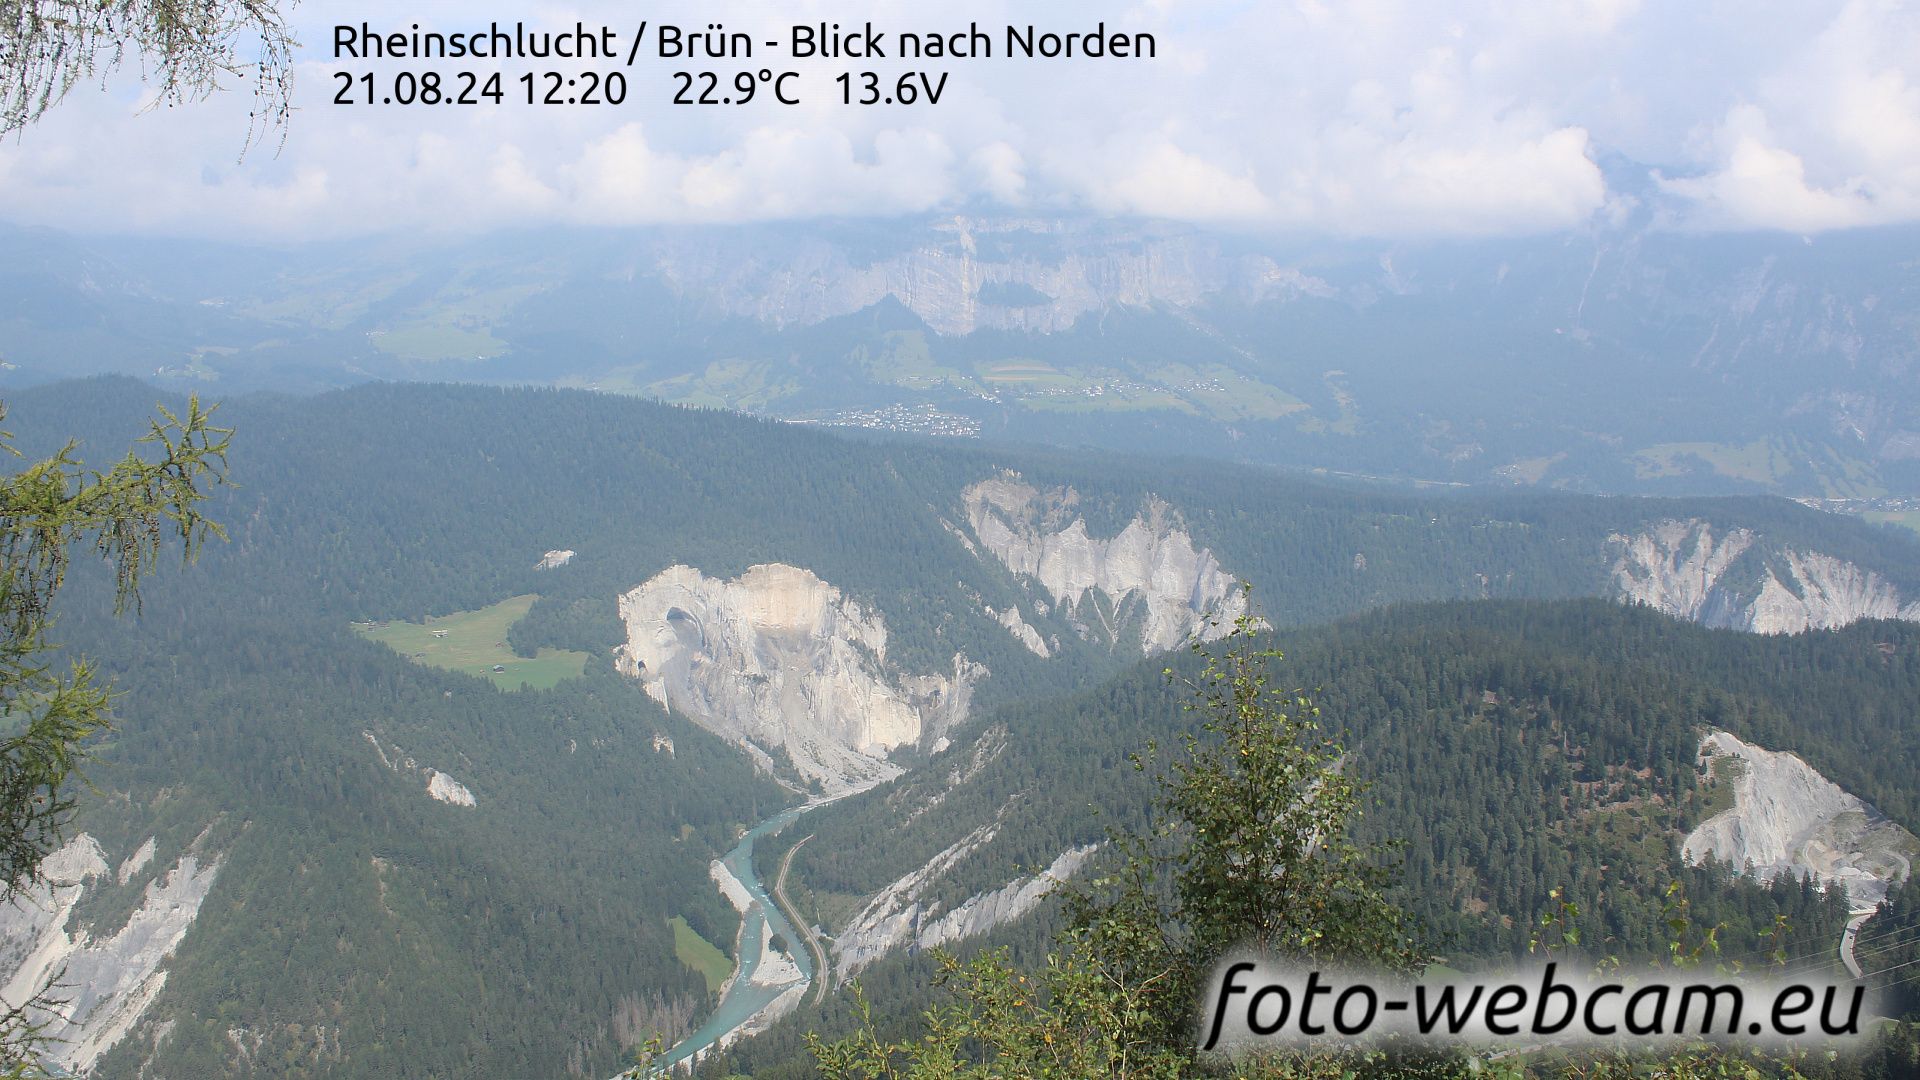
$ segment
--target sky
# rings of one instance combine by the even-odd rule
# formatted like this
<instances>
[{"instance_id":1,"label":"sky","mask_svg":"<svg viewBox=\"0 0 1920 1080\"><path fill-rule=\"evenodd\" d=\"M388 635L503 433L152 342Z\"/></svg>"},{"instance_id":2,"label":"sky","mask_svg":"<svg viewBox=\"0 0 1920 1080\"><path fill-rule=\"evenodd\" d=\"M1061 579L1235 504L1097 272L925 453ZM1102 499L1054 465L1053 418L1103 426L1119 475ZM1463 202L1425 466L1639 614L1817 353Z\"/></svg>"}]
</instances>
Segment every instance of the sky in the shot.
<instances>
[{"instance_id":1,"label":"sky","mask_svg":"<svg viewBox=\"0 0 1920 1080\"><path fill-rule=\"evenodd\" d=\"M1134 3L865 0L676 4L312 0L296 7L296 111L284 137L246 151L247 93L156 111L136 72L80 87L32 128L0 144L0 219L79 231L286 240L535 227L744 222L945 213L1132 216L1353 237L1541 235L1648 217L1671 229L1818 232L1920 221L1920 4L1881 0L1510 0L1150 0ZM630 71L623 106L336 106L337 73L422 67L334 60L333 25L366 21L376 30L482 30L490 20L547 27L630 25L641 17L696 28L715 21L763 40L804 21L871 22L884 33L989 27L999 51L1006 25L1153 33L1159 49L1154 60L795 61L763 49L751 62L701 61L717 71L767 66L803 72L804 105L673 106L675 61L644 59ZM864 69L952 73L940 105L854 108L839 104L834 74ZM504 66L510 95L519 73L552 64L517 60Z\"/></svg>"}]
</instances>

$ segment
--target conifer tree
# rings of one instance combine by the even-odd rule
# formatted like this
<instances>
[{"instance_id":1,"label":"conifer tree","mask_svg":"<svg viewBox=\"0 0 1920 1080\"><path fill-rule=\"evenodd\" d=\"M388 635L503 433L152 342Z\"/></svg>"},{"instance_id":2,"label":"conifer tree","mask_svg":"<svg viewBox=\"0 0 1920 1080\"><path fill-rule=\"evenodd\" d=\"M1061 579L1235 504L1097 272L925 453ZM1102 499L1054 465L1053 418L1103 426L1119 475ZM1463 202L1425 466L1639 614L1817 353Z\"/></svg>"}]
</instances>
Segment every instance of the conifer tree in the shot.
<instances>
[{"instance_id":1,"label":"conifer tree","mask_svg":"<svg viewBox=\"0 0 1920 1080\"><path fill-rule=\"evenodd\" d=\"M189 559L208 538L224 534L201 510L210 488L224 481L230 431L213 425L212 412L193 398L179 415L162 408L148 435L109 469L87 469L71 441L50 458L33 462L0 480L0 899L8 898L38 881L42 862L58 846L74 804L72 780L84 762L88 741L108 728L112 694L87 660L58 663L52 631L54 601L77 553L103 557L114 573L117 611L139 606L139 583L166 541L177 541ZM0 1076L31 1075L45 1011L55 1003L44 986L32 1001L0 1001ZM18 456L9 436L0 431L0 449Z\"/></svg>"}]
</instances>

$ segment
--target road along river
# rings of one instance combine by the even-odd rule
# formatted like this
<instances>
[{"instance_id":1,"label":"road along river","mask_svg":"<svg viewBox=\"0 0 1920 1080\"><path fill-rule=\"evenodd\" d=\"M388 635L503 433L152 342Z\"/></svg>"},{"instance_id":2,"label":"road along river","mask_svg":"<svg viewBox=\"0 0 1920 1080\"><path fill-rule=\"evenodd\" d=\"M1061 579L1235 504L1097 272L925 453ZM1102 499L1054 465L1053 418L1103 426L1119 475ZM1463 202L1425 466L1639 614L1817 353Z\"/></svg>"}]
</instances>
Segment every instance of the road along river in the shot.
<instances>
[{"instance_id":1,"label":"road along river","mask_svg":"<svg viewBox=\"0 0 1920 1080\"><path fill-rule=\"evenodd\" d=\"M669 1050L656 1064L662 1070L695 1059L726 1039L789 992L796 1004L816 977L813 960L804 944L808 939L795 928L772 899L752 868L754 842L778 832L803 814L826 803L822 801L786 810L765 820L749 830L720 861L745 890L748 900L736 946L737 963L734 974L723 989L718 1007L699 1028ZM787 942L789 957L764 957L766 942L776 934ZM785 974L778 980L755 980L764 960Z\"/></svg>"}]
</instances>

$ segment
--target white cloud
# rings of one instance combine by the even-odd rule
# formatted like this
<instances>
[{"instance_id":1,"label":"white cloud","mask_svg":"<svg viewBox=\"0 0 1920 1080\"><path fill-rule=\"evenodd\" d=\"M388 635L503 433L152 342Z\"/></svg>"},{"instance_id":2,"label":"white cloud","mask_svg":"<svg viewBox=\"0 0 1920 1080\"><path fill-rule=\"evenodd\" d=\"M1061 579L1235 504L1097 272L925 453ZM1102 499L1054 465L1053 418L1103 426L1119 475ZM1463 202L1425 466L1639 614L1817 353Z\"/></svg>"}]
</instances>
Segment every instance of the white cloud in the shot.
<instances>
[{"instance_id":1,"label":"white cloud","mask_svg":"<svg viewBox=\"0 0 1920 1080\"><path fill-rule=\"evenodd\" d=\"M1370 235L1535 233L1617 218L1634 196L1610 189L1594 159L1612 150L1646 162L1670 211L1694 226L1815 230L1920 219L1920 16L1897 2L1776 0L1649 6L1637 0L1374 0L1249 4L1236 0L1139 0L1129 7L1068 0L1040 11L1004 0L802 0L776 15L747 1L654 4L650 19L749 30L761 42L792 21L874 22L884 30L933 30L1032 22L1045 29L1151 31L1160 45L1155 61L1055 63L1004 59L871 66L891 77L910 67L952 73L941 104L890 109L840 106L833 75L863 65L758 56L747 64L801 70L806 105L674 106L668 61L634 68L624 106L336 106L331 23L365 21L388 30L383 11L363 0L327 0L295 9L309 45L299 71L300 109L282 156L257 151L235 164L245 128L243 96L144 114L138 86L81 90L23 137L0 145L0 197L12 218L79 228L300 237L410 228L566 223L732 222L830 215L891 215L972 206L1131 214ZM630 26L631 8L609 2L551 6L423 0L407 14L430 28L470 28L491 19Z\"/></svg>"},{"instance_id":2,"label":"white cloud","mask_svg":"<svg viewBox=\"0 0 1920 1080\"><path fill-rule=\"evenodd\" d=\"M501 144L490 158L488 178L496 203L512 213L538 216L551 213L560 201L559 192L540 179L520 147Z\"/></svg>"},{"instance_id":3,"label":"white cloud","mask_svg":"<svg viewBox=\"0 0 1920 1080\"><path fill-rule=\"evenodd\" d=\"M1774 228L1806 232L1920 220L1920 13L1903 4L1854 0L1840 9L1823 29L1754 83L1749 93L1696 139L1708 166L1702 171L1661 178L1661 188L1692 203L1691 222L1707 227Z\"/></svg>"},{"instance_id":4,"label":"white cloud","mask_svg":"<svg viewBox=\"0 0 1920 1080\"><path fill-rule=\"evenodd\" d=\"M1109 149L1101 168L1079 180L1095 209L1106 213L1201 221L1253 221L1265 216L1270 204L1250 175L1235 172L1182 149L1164 138L1144 141L1119 140Z\"/></svg>"},{"instance_id":5,"label":"white cloud","mask_svg":"<svg viewBox=\"0 0 1920 1080\"><path fill-rule=\"evenodd\" d=\"M576 211L584 205L600 220L612 224L634 224L653 220L659 200L676 185L673 175L679 171L676 163L661 158L653 152L639 123L628 123L588 145L577 162L559 170L573 193L572 208Z\"/></svg>"},{"instance_id":6,"label":"white cloud","mask_svg":"<svg viewBox=\"0 0 1920 1080\"><path fill-rule=\"evenodd\" d=\"M1763 111L1747 104L1732 110L1715 139L1724 147L1716 171L1696 178L1660 179L1663 189L1693 202L1702 221L1736 227L1755 226L1811 232L1869 224L1876 208L1858 178L1827 189L1814 186L1808 180L1806 164L1798 154L1781 147Z\"/></svg>"},{"instance_id":7,"label":"white cloud","mask_svg":"<svg viewBox=\"0 0 1920 1080\"><path fill-rule=\"evenodd\" d=\"M1027 187L1025 163L1022 154L1007 141L999 140L976 149L969 159L974 186L995 202L1010 207L1020 206L1024 201Z\"/></svg>"}]
</instances>

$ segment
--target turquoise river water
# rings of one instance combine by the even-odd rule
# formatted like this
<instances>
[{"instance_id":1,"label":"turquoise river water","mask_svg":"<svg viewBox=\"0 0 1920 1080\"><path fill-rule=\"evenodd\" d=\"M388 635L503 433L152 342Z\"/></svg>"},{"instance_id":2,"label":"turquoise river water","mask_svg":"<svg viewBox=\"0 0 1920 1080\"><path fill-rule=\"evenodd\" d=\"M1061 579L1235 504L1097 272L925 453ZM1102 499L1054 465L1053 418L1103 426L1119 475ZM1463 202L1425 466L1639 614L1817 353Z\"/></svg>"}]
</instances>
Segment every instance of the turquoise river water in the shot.
<instances>
[{"instance_id":1,"label":"turquoise river water","mask_svg":"<svg viewBox=\"0 0 1920 1080\"><path fill-rule=\"evenodd\" d=\"M815 977L811 953L757 876L753 866L753 848L756 841L776 833L819 803L782 811L756 825L721 859L730 872L744 885L751 898L738 941L738 961L734 977L715 1010L704 1023L661 1058L657 1065L668 1069L708 1049L796 984L769 986L753 985L751 978L762 960L763 926L770 925L773 933L782 936L789 944L792 959L808 986Z\"/></svg>"}]
</instances>

